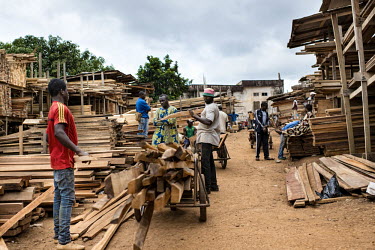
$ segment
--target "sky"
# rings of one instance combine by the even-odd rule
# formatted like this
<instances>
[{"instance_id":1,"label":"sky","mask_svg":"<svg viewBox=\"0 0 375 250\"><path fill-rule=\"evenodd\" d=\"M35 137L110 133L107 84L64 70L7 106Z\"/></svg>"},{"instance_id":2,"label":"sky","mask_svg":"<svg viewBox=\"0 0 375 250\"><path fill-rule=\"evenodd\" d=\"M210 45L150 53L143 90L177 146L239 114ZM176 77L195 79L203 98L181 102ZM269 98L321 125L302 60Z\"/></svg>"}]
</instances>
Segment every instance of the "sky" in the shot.
<instances>
[{"instance_id":1,"label":"sky","mask_svg":"<svg viewBox=\"0 0 375 250\"><path fill-rule=\"evenodd\" d=\"M317 13L322 2L318 0L199 0L117 0L105 1L93 0L65 1L45 0L0 0L0 42L10 42L17 38L32 35L39 37L58 36L65 40L69 40L79 45L82 51L87 49L96 55L104 57L108 64L125 73L129 73L135 76L140 65L144 65L148 55L162 58L168 53L173 61L177 61L182 76L193 80L193 84L202 83L204 74L207 84L235 84L242 80L268 80L277 79L279 72L284 80L286 90L290 91L292 85L298 84L298 80L303 76L314 72L315 55L294 55L303 48L288 49L287 44L290 37L292 20Z\"/></svg>"}]
</instances>

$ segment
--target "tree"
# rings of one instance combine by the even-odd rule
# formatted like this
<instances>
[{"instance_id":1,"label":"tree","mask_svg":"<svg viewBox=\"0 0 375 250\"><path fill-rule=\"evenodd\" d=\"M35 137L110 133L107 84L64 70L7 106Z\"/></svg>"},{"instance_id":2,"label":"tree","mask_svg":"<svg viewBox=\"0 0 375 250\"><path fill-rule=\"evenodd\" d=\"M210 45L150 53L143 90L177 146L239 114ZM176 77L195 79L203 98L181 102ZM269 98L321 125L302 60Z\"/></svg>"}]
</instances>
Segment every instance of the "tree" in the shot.
<instances>
[{"instance_id":1,"label":"tree","mask_svg":"<svg viewBox=\"0 0 375 250\"><path fill-rule=\"evenodd\" d=\"M0 49L5 49L7 53L30 53L34 52L37 57L40 51L43 57L42 62L42 66L43 72L49 71L51 76L57 76L57 61L60 61L61 63L66 62L66 67L67 75L74 75L83 72L89 72L105 70L114 70L113 66L104 66L105 61L103 57L97 57L87 50L81 52L78 45L71 42L72 41L67 41L58 36L55 37L50 35L47 40L42 37L36 37L31 35L27 35L16 39L10 43L4 43L0 42ZM34 64L34 69L38 70L38 64Z\"/></svg>"},{"instance_id":2,"label":"tree","mask_svg":"<svg viewBox=\"0 0 375 250\"><path fill-rule=\"evenodd\" d=\"M169 55L164 56L164 63L157 57L147 56L148 63L147 61L144 66L140 66L137 74L139 82L153 82L155 90L151 96L154 100L162 94L167 94L171 100L176 99L188 90L188 86L192 83L192 80L182 77L178 70L178 63L170 59Z\"/></svg>"}]
</instances>

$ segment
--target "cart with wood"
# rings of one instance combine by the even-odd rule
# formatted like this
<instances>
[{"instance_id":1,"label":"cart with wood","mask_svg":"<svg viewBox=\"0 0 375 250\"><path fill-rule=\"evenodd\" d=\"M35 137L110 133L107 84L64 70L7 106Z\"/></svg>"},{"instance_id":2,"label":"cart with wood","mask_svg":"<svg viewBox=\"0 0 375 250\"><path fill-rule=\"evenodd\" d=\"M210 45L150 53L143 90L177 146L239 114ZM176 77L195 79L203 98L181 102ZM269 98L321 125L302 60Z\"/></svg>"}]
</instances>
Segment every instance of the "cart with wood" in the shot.
<instances>
[{"instance_id":1,"label":"cart with wood","mask_svg":"<svg viewBox=\"0 0 375 250\"><path fill-rule=\"evenodd\" d=\"M217 158L214 158L214 161L219 161L223 169L225 169L227 166L227 162L230 158L231 160L229 153L225 144L225 142L228 136L227 132L226 134L221 134L220 137L220 142L218 146L213 149L213 151L217 153Z\"/></svg>"}]
</instances>

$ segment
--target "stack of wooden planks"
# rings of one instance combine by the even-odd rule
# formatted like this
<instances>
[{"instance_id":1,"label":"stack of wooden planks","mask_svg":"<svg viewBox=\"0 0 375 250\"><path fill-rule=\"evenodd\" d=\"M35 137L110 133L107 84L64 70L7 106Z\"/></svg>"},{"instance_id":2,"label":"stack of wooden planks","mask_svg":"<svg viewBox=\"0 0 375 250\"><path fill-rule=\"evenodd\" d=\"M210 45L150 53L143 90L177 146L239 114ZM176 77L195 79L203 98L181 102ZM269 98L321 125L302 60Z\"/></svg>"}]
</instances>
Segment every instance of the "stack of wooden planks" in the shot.
<instances>
[{"instance_id":1,"label":"stack of wooden planks","mask_svg":"<svg viewBox=\"0 0 375 250\"><path fill-rule=\"evenodd\" d=\"M306 204L320 204L338 201L339 200L349 199L368 196L364 193L370 182L375 182L375 163L367 160L346 154L331 157L323 157L319 159L319 162L314 162L310 164L304 164L298 167L291 167L286 176L286 184L288 201L293 203L295 207L305 207ZM341 189L342 197L335 197L321 200L316 192L322 193L322 191L324 186L334 174L336 176L339 185Z\"/></svg>"},{"instance_id":2,"label":"stack of wooden planks","mask_svg":"<svg viewBox=\"0 0 375 250\"><path fill-rule=\"evenodd\" d=\"M11 90L9 86L0 82L0 116L11 116L12 112L12 111Z\"/></svg>"},{"instance_id":3,"label":"stack of wooden planks","mask_svg":"<svg viewBox=\"0 0 375 250\"><path fill-rule=\"evenodd\" d=\"M0 80L9 84L21 87L26 87L26 67L28 63L35 62L36 59L33 53L29 54L6 54L5 49L0 49Z\"/></svg>"},{"instance_id":4,"label":"stack of wooden planks","mask_svg":"<svg viewBox=\"0 0 375 250\"><path fill-rule=\"evenodd\" d=\"M324 152L325 156L332 156L332 155L349 153L349 148L347 134L346 120L345 115L338 115L334 116L314 118L309 121L311 130L314 137L314 146L324 146ZM364 152L364 135L363 118L362 114L352 114L352 121L354 137L356 148L356 152ZM370 127L372 146L373 150L375 150L375 115L372 113L369 114L371 129Z\"/></svg>"},{"instance_id":5,"label":"stack of wooden planks","mask_svg":"<svg viewBox=\"0 0 375 250\"><path fill-rule=\"evenodd\" d=\"M12 99L11 97L12 107L12 116L15 117L27 118L28 112L28 105L32 100L32 98L30 97L13 97Z\"/></svg>"},{"instance_id":6,"label":"stack of wooden planks","mask_svg":"<svg viewBox=\"0 0 375 250\"><path fill-rule=\"evenodd\" d=\"M311 133L300 136L292 136L288 137L287 146L287 147L290 157L294 158L301 157L316 155L320 154L320 151L319 147L313 146L313 137Z\"/></svg>"}]
</instances>

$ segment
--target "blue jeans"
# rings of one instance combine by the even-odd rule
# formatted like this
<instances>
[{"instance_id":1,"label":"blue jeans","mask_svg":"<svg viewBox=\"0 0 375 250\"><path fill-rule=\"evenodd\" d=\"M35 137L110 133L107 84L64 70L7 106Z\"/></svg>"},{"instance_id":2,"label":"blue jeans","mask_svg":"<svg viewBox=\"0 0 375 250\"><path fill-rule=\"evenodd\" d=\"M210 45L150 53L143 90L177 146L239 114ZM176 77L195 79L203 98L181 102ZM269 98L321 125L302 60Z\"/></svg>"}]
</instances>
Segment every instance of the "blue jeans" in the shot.
<instances>
[{"instance_id":1,"label":"blue jeans","mask_svg":"<svg viewBox=\"0 0 375 250\"><path fill-rule=\"evenodd\" d=\"M142 130L142 132L139 132L138 135L144 135L147 139L148 131L148 124L149 118L141 118L141 120L138 127L138 130Z\"/></svg>"},{"instance_id":2,"label":"blue jeans","mask_svg":"<svg viewBox=\"0 0 375 250\"><path fill-rule=\"evenodd\" d=\"M286 140L286 138L282 133L280 136L280 143L278 157L279 159L284 157L283 154L284 149Z\"/></svg>"},{"instance_id":3,"label":"blue jeans","mask_svg":"<svg viewBox=\"0 0 375 250\"><path fill-rule=\"evenodd\" d=\"M74 181L74 171L71 167L66 169L58 170L54 170L54 202L53 207L54 229L55 234L54 239L58 239L59 243L63 245L67 244L71 242L70 231L70 227L72 207L75 200Z\"/></svg>"}]
</instances>

